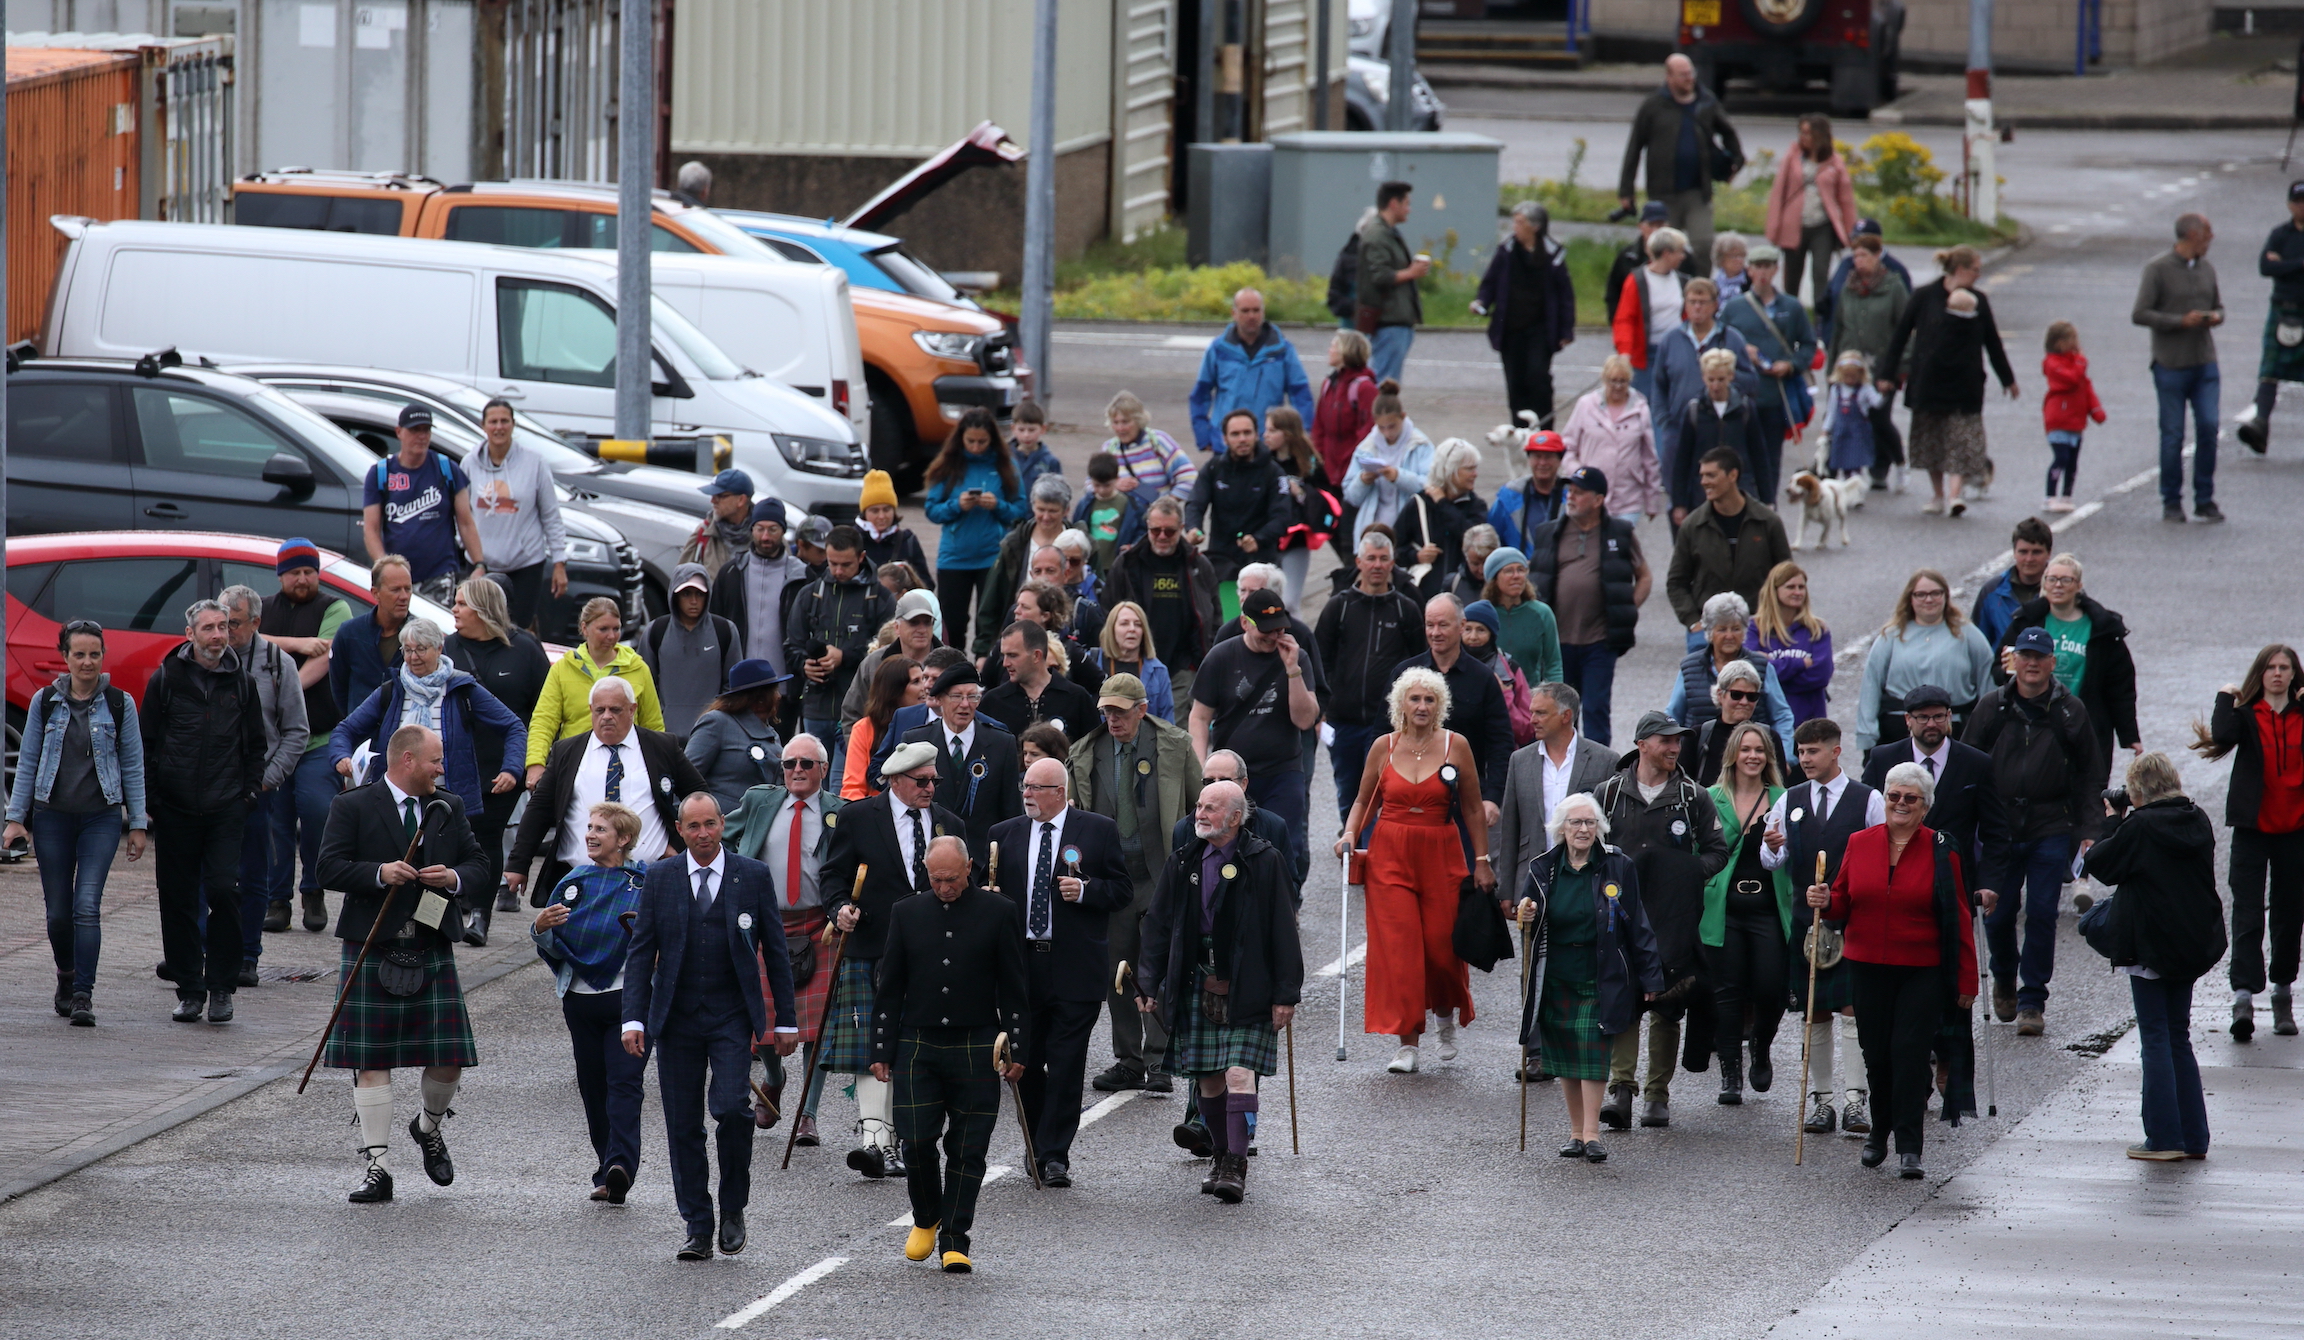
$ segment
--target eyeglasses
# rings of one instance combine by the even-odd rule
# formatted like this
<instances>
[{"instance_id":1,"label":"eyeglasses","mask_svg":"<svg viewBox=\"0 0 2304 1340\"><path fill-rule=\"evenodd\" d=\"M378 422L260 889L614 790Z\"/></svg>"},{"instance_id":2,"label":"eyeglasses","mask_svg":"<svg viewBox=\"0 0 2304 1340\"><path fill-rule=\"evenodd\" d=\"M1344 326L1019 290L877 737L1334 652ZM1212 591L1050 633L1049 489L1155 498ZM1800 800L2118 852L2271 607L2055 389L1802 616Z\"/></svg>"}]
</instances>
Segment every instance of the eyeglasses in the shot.
<instances>
[{"instance_id":1,"label":"eyeglasses","mask_svg":"<svg viewBox=\"0 0 2304 1340\"><path fill-rule=\"evenodd\" d=\"M1567 829L1582 829L1587 828L1598 829L1598 821L1590 816L1567 819L1562 826Z\"/></svg>"},{"instance_id":2,"label":"eyeglasses","mask_svg":"<svg viewBox=\"0 0 2304 1340\"><path fill-rule=\"evenodd\" d=\"M1063 792L1067 787L1063 784L1034 784L1026 782L1022 784L1021 790L1028 792Z\"/></svg>"},{"instance_id":3,"label":"eyeglasses","mask_svg":"<svg viewBox=\"0 0 2304 1340\"><path fill-rule=\"evenodd\" d=\"M788 757L781 760L781 768L786 771L808 771L822 766L822 761L814 759Z\"/></svg>"},{"instance_id":4,"label":"eyeglasses","mask_svg":"<svg viewBox=\"0 0 2304 1340\"><path fill-rule=\"evenodd\" d=\"M1911 592L1911 599L1915 601L1928 600L1940 600L1945 598L1947 593L1940 589L1916 588Z\"/></svg>"},{"instance_id":5,"label":"eyeglasses","mask_svg":"<svg viewBox=\"0 0 2304 1340\"><path fill-rule=\"evenodd\" d=\"M1761 695L1756 692L1748 690L1729 689L1723 691L1723 695L1728 699L1735 702L1744 703L1756 702Z\"/></svg>"},{"instance_id":6,"label":"eyeglasses","mask_svg":"<svg viewBox=\"0 0 2304 1340\"><path fill-rule=\"evenodd\" d=\"M967 691L955 690L944 695L944 701L954 706L972 706L981 701L983 694L979 691Z\"/></svg>"},{"instance_id":7,"label":"eyeglasses","mask_svg":"<svg viewBox=\"0 0 2304 1340\"><path fill-rule=\"evenodd\" d=\"M1146 530L1149 535L1164 537L1173 537L1182 534L1181 527L1169 527L1147 526Z\"/></svg>"},{"instance_id":8,"label":"eyeglasses","mask_svg":"<svg viewBox=\"0 0 2304 1340\"><path fill-rule=\"evenodd\" d=\"M935 772L930 772L923 774L915 773L899 774L897 779L925 788L932 788L938 780Z\"/></svg>"},{"instance_id":9,"label":"eyeglasses","mask_svg":"<svg viewBox=\"0 0 2304 1340\"><path fill-rule=\"evenodd\" d=\"M2075 586L2079 584L2080 580L2077 576L2066 575L2048 575L2043 578L2042 585Z\"/></svg>"},{"instance_id":10,"label":"eyeglasses","mask_svg":"<svg viewBox=\"0 0 2304 1340\"><path fill-rule=\"evenodd\" d=\"M1884 796L1885 804L1900 808L1907 808L1923 804L1923 798L1916 793L1897 791L1890 791Z\"/></svg>"},{"instance_id":11,"label":"eyeglasses","mask_svg":"<svg viewBox=\"0 0 2304 1340\"><path fill-rule=\"evenodd\" d=\"M101 637L104 631L103 626L94 620L77 619L67 623L62 630L66 637L86 634Z\"/></svg>"}]
</instances>

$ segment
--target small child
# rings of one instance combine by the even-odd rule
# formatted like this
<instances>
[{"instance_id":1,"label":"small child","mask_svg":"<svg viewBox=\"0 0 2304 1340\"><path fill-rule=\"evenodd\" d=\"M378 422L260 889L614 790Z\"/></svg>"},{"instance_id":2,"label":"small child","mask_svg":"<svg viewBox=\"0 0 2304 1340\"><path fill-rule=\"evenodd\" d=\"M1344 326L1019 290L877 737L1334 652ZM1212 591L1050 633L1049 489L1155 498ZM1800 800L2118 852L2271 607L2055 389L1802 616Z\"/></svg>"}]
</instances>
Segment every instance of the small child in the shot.
<instances>
[{"instance_id":1,"label":"small child","mask_svg":"<svg viewBox=\"0 0 2304 1340\"><path fill-rule=\"evenodd\" d=\"M1828 467L1838 479L1870 473L1875 451L1872 415L1883 402L1881 394L1872 384L1868 357L1859 351L1851 350L1842 353L1835 364L1834 379L1827 388L1828 401L1825 422L1829 438Z\"/></svg>"},{"instance_id":2,"label":"small child","mask_svg":"<svg viewBox=\"0 0 2304 1340\"><path fill-rule=\"evenodd\" d=\"M2073 512L2072 494L2084 431L2090 419L2099 424L2106 422L2106 413L2089 378L2087 359L2081 352L2074 323L2058 320L2047 327L2042 368L2048 386L2043 401L2043 418L2052 459L2046 475L2044 511L2060 513Z\"/></svg>"},{"instance_id":3,"label":"small child","mask_svg":"<svg viewBox=\"0 0 2304 1340\"><path fill-rule=\"evenodd\" d=\"M1119 552L1142 539L1149 500L1118 488L1119 460L1115 455L1100 451L1090 457L1087 466L1088 490L1076 505L1069 522L1085 534L1091 545L1090 566L1099 579L1107 576Z\"/></svg>"},{"instance_id":4,"label":"small child","mask_svg":"<svg viewBox=\"0 0 2304 1340\"><path fill-rule=\"evenodd\" d=\"M1010 449L1018 476L1018 487L1021 497L1030 498L1032 482L1042 474L1061 474L1061 467L1053 452L1042 444L1047 424L1046 410L1036 401L1028 400L1014 409L1010 425L1012 434Z\"/></svg>"},{"instance_id":5,"label":"small child","mask_svg":"<svg viewBox=\"0 0 2304 1340\"><path fill-rule=\"evenodd\" d=\"M860 496L858 529L863 539L865 556L875 570L892 563L906 563L923 585L933 590L933 569L927 561L923 548L914 533L899 524L898 498L888 471L872 470L865 475Z\"/></svg>"}]
</instances>

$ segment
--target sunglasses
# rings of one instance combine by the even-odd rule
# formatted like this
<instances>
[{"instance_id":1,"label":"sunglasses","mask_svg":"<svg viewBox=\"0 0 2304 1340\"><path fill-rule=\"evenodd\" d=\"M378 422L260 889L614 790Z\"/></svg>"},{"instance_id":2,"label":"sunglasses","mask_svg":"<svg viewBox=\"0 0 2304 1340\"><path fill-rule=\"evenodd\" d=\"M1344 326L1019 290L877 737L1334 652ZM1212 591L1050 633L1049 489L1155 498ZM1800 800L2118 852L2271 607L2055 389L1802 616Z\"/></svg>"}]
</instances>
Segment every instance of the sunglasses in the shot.
<instances>
[{"instance_id":1,"label":"sunglasses","mask_svg":"<svg viewBox=\"0 0 2304 1340\"><path fill-rule=\"evenodd\" d=\"M1149 535L1168 537L1180 535L1182 531L1180 527L1167 527L1147 526L1146 530Z\"/></svg>"},{"instance_id":2,"label":"sunglasses","mask_svg":"<svg viewBox=\"0 0 2304 1340\"><path fill-rule=\"evenodd\" d=\"M814 759L798 758L786 758L781 760L781 768L786 771L808 771L822 766L822 762Z\"/></svg>"},{"instance_id":3,"label":"sunglasses","mask_svg":"<svg viewBox=\"0 0 2304 1340\"><path fill-rule=\"evenodd\" d=\"M1759 693L1747 690L1730 689L1724 691L1724 696L1730 700L1741 703L1755 702L1761 697Z\"/></svg>"}]
</instances>

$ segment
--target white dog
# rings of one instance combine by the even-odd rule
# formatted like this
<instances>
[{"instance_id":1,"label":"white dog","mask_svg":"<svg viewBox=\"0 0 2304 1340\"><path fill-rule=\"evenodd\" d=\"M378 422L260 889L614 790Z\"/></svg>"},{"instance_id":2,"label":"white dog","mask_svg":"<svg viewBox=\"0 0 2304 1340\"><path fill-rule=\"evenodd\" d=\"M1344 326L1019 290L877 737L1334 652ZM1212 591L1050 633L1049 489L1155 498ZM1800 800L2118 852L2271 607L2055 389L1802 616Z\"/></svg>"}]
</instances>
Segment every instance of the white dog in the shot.
<instances>
[{"instance_id":1,"label":"white dog","mask_svg":"<svg viewBox=\"0 0 2304 1340\"><path fill-rule=\"evenodd\" d=\"M1863 504L1869 485L1865 478L1827 479L1812 471L1802 470L1794 476L1785 494L1787 502L1798 502L1802 508L1801 519L1791 538L1790 547L1794 550L1802 550L1810 524L1818 528L1817 548L1827 544L1834 528L1838 528L1841 548L1850 545L1848 514Z\"/></svg>"},{"instance_id":2,"label":"white dog","mask_svg":"<svg viewBox=\"0 0 2304 1340\"><path fill-rule=\"evenodd\" d=\"M1525 426L1508 424L1495 426L1485 436L1490 446L1498 448L1508 448L1515 453L1524 452L1529 439L1537 430L1538 418L1532 411L1523 410L1517 415Z\"/></svg>"}]
</instances>

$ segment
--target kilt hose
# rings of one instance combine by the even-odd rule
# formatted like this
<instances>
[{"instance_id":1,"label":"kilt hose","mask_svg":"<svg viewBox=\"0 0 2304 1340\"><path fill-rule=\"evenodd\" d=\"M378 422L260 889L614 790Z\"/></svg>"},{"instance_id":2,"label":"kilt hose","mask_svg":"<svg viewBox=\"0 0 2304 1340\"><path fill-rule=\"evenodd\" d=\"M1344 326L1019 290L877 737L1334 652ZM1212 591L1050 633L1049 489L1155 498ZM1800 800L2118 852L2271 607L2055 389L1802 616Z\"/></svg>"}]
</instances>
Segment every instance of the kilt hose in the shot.
<instances>
[{"instance_id":1,"label":"kilt hose","mask_svg":"<svg viewBox=\"0 0 2304 1340\"><path fill-rule=\"evenodd\" d=\"M341 941L341 977L351 977L351 984L324 1059L328 1067L358 1070L476 1065L477 1053L451 947L434 937L424 950L425 985L409 996L395 996L384 989L379 978L381 951L372 949L356 978L350 976L361 946L353 941Z\"/></svg>"},{"instance_id":2,"label":"kilt hose","mask_svg":"<svg viewBox=\"0 0 2304 1340\"><path fill-rule=\"evenodd\" d=\"M1001 1112L1001 1082L994 1067L993 1049L999 1028L907 1028L901 1032L892 1073L895 1136L903 1145L914 1226L939 1228L939 1250L966 1251L990 1140ZM945 1165L940 1167L935 1144L942 1133Z\"/></svg>"}]
</instances>

